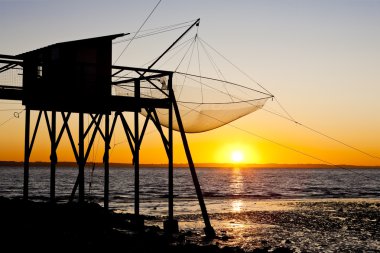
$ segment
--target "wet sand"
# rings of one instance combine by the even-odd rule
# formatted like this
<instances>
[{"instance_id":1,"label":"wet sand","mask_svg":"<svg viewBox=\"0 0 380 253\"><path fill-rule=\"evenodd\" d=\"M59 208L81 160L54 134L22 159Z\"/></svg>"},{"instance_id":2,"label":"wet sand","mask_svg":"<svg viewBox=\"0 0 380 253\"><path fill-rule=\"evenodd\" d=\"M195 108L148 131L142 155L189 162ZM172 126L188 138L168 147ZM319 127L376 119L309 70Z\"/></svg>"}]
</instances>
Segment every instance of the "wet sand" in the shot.
<instances>
[{"instance_id":1,"label":"wet sand","mask_svg":"<svg viewBox=\"0 0 380 253\"><path fill-rule=\"evenodd\" d=\"M252 202L250 206L241 211L210 214L214 227L222 239L218 239L213 242L220 247L227 246L233 247L237 246L249 252L259 249L273 250L281 247L290 249L294 252L380 252L380 199L324 199L322 200L287 201ZM200 217L185 215L177 217L182 221L182 227L192 228L199 233Z\"/></svg>"},{"instance_id":2,"label":"wet sand","mask_svg":"<svg viewBox=\"0 0 380 253\"><path fill-rule=\"evenodd\" d=\"M53 205L46 203L24 202L20 200L11 200L0 197L0 218L3 247L9 248L13 251L21 250L66 251L78 250L115 252L121 249L128 252L285 252L380 252L380 200L372 199L293 201L273 201L269 204L252 202L249 208L232 212L210 213L211 219L217 233L218 237L212 240L205 238L201 232L202 225L200 215L186 215L176 216L180 223L181 233L171 236L165 234L156 224L162 224L162 217L146 217L146 226L142 229L138 229L131 222L131 215L105 212L103 208L96 204L67 204ZM265 210L264 206L272 206Z\"/></svg>"}]
</instances>

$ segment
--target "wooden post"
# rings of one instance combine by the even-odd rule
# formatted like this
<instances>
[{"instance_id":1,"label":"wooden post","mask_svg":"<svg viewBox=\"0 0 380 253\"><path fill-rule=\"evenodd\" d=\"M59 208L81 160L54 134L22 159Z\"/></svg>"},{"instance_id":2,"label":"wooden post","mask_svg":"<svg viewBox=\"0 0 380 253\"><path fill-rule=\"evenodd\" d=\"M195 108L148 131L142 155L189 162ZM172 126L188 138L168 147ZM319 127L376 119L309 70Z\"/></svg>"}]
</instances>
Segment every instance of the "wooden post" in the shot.
<instances>
[{"instance_id":1,"label":"wooden post","mask_svg":"<svg viewBox=\"0 0 380 253\"><path fill-rule=\"evenodd\" d=\"M168 200L169 208L169 222L173 222L174 218L174 211L173 180L173 113L172 106L170 106L169 111L169 116L168 114L169 119L168 134L168 146L169 144L168 151L169 149L168 156L168 167L169 176L168 174L169 201ZM171 89L172 79L172 75L169 75L169 82L168 80L169 86L169 97L171 101L174 97L173 90Z\"/></svg>"},{"instance_id":2,"label":"wooden post","mask_svg":"<svg viewBox=\"0 0 380 253\"><path fill-rule=\"evenodd\" d=\"M104 164L104 207L107 211L109 208L109 154L110 142L109 123L109 115L110 114L106 113L105 118L105 134L104 132L105 137L104 139L105 143L104 158L103 160Z\"/></svg>"},{"instance_id":3,"label":"wooden post","mask_svg":"<svg viewBox=\"0 0 380 253\"><path fill-rule=\"evenodd\" d=\"M51 115L51 137L50 135L51 141L51 153L50 157L51 163L50 185L50 200L51 202L55 202L55 186L56 166L57 162L56 147L56 112L52 110Z\"/></svg>"},{"instance_id":4,"label":"wooden post","mask_svg":"<svg viewBox=\"0 0 380 253\"><path fill-rule=\"evenodd\" d=\"M26 107L25 112L25 131L24 150L24 177L23 194L23 198L26 202L28 200L28 196L29 176L29 168L30 148L29 144L30 140L30 109Z\"/></svg>"},{"instance_id":5,"label":"wooden post","mask_svg":"<svg viewBox=\"0 0 380 253\"><path fill-rule=\"evenodd\" d=\"M85 161L84 154L84 121L83 112L80 112L79 115L79 149L78 160L79 172L78 176L79 182L79 203L84 203L84 193L85 189L84 178L84 170L85 164L84 159Z\"/></svg>"},{"instance_id":6,"label":"wooden post","mask_svg":"<svg viewBox=\"0 0 380 253\"><path fill-rule=\"evenodd\" d=\"M167 150L168 160L168 213L168 220L164 222L164 231L170 234L179 232L178 221L174 219L174 197L173 190L174 192L173 185L173 109L172 102L174 99L174 94L172 88L172 74L170 74L168 82L169 92L169 98L171 102L168 115L169 124L168 127L168 140L167 144L168 146Z\"/></svg>"},{"instance_id":7,"label":"wooden post","mask_svg":"<svg viewBox=\"0 0 380 253\"><path fill-rule=\"evenodd\" d=\"M216 235L214 230L210 222L206 207L201 189L197 176L194 165L189 146L187 140L185 132L176 100L174 99L172 103L173 103L173 105L180 132L184 147L188 162L192 177L196 192L201 210L205 225L204 231L205 231L206 236L210 238L214 238Z\"/></svg>"},{"instance_id":8,"label":"wooden post","mask_svg":"<svg viewBox=\"0 0 380 253\"><path fill-rule=\"evenodd\" d=\"M140 102L139 104L140 96L140 81L136 79L135 84L135 99L136 99L134 115L134 148L135 146L133 157L134 166L135 180L135 204L134 208L136 219L139 215L139 151L140 147L139 134L139 129L138 114L140 110Z\"/></svg>"}]
</instances>

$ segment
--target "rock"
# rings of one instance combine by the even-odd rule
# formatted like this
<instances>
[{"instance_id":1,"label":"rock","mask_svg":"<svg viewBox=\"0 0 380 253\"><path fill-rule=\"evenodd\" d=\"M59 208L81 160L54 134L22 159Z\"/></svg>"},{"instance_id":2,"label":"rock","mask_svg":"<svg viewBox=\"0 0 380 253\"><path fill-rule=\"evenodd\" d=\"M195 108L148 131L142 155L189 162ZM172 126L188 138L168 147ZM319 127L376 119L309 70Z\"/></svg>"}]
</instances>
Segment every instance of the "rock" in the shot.
<instances>
[{"instance_id":1,"label":"rock","mask_svg":"<svg viewBox=\"0 0 380 253\"><path fill-rule=\"evenodd\" d=\"M274 248L273 253L293 253L294 251L288 248L284 247L280 247L275 249Z\"/></svg>"},{"instance_id":2,"label":"rock","mask_svg":"<svg viewBox=\"0 0 380 253\"><path fill-rule=\"evenodd\" d=\"M223 235L221 238L222 241L228 241L229 237L227 235Z\"/></svg>"},{"instance_id":3,"label":"rock","mask_svg":"<svg viewBox=\"0 0 380 253\"><path fill-rule=\"evenodd\" d=\"M226 246L222 248L222 252L225 253L244 253L244 252L241 248L237 247L234 247Z\"/></svg>"},{"instance_id":4,"label":"rock","mask_svg":"<svg viewBox=\"0 0 380 253\"><path fill-rule=\"evenodd\" d=\"M266 248L257 248L253 250L252 253L268 253L268 249Z\"/></svg>"},{"instance_id":5,"label":"rock","mask_svg":"<svg viewBox=\"0 0 380 253\"><path fill-rule=\"evenodd\" d=\"M188 236L192 236L194 233L191 231L187 231L183 233L185 234L183 235Z\"/></svg>"}]
</instances>

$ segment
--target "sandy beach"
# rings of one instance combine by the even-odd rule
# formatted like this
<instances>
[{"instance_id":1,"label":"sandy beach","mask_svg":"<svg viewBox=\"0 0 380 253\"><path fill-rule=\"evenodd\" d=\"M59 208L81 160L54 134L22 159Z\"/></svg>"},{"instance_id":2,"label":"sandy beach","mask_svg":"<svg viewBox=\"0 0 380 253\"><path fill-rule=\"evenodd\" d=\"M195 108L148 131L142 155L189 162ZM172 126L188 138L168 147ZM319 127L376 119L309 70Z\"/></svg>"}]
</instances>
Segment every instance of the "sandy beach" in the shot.
<instances>
[{"instance_id":1,"label":"sandy beach","mask_svg":"<svg viewBox=\"0 0 380 253\"><path fill-rule=\"evenodd\" d=\"M217 239L206 239L201 230L201 217L197 215L183 215L175 217L179 220L181 232L169 237L158 225L161 221L156 217L146 217L145 229L137 229L130 222L132 215L113 212L106 212L100 205L88 203L81 206L77 204L55 204L31 202L26 203L21 200L0 198L2 233L2 240L7 247L16 250L26 249L31 250L68 250L77 249L114 252L122 248L130 252L380 252L380 199L344 199L293 201L278 201L265 211L264 206L268 206L265 202L256 204L258 208L251 211L246 211L231 213L212 213L211 218L217 234Z\"/></svg>"}]
</instances>

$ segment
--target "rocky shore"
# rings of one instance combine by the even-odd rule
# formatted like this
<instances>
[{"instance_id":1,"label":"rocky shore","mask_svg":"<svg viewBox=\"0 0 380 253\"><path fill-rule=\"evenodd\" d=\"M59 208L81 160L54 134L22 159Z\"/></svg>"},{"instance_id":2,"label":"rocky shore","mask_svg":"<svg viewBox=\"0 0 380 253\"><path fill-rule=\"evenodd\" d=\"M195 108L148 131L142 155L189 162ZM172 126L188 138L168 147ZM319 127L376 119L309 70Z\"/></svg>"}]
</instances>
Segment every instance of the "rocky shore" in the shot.
<instances>
[{"instance_id":1,"label":"rocky shore","mask_svg":"<svg viewBox=\"0 0 380 253\"><path fill-rule=\"evenodd\" d=\"M209 252L213 253L246 252L239 247L217 246L212 239L203 237L198 239L204 242L200 244L186 238L195 236L189 231L181 231L177 234L169 235L157 226L151 226L137 227L133 221L133 215L127 214L120 214L104 210L100 205L92 203L80 204L76 203L58 204L25 201L18 199L9 199L0 197L0 216L2 249L9 249L9 252L17 252L24 250L40 252L45 251L57 252L66 251L77 251L82 250L86 252L94 251L115 252L122 250L128 252L173 252L196 253ZM250 252L293 252L287 247L271 248L263 246Z\"/></svg>"}]
</instances>

